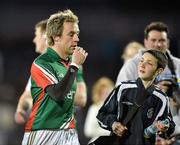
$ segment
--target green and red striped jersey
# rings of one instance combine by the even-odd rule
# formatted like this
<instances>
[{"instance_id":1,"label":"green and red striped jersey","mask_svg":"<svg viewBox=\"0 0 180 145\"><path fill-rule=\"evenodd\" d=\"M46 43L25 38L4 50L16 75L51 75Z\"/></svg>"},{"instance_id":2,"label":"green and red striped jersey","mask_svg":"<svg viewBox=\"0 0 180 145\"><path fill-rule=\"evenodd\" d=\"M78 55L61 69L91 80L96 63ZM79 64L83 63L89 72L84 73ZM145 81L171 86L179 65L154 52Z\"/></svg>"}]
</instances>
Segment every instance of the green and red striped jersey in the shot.
<instances>
[{"instance_id":1,"label":"green and red striped jersey","mask_svg":"<svg viewBox=\"0 0 180 145\"><path fill-rule=\"evenodd\" d=\"M31 70L31 93L33 100L33 107L25 128L26 131L41 130L46 130L44 129L53 130L60 129L75 128L75 120L73 114L74 101L74 97L76 89L76 83L82 81L84 81L82 75L82 69L78 70L77 76L68 94L66 95L64 100L62 104L60 104L51 97L45 92L45 88L50 85L55 84L62 80L62 79L65 75L69 67L69 65L71 61L66 61L60 58L60 57L53 49L49 48L48 48L46 53L43 54L36 58L32 65Z\"/></svg>"}]
</instances>

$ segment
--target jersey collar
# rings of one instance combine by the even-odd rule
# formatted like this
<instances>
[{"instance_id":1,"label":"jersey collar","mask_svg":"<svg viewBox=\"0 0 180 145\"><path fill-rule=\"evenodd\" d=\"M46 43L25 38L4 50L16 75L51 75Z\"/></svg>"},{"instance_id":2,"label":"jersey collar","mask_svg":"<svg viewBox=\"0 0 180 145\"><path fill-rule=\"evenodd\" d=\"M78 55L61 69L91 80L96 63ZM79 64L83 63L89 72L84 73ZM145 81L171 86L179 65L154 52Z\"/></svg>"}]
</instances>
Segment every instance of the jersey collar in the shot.
<instances>
[{"instance_id":1,"label":"jersey collar","mask_svg":"<svg viewBox=\"0 0 180 145\"><path fill-rule=\"evenodd\" d=\"M51 48L47 48L47 52L51 57L53 60L64 64L68 65L71 59L71 57L70 57L66 60L62 59L56 52L56 51Z\"/></svg>"}]
</instances>

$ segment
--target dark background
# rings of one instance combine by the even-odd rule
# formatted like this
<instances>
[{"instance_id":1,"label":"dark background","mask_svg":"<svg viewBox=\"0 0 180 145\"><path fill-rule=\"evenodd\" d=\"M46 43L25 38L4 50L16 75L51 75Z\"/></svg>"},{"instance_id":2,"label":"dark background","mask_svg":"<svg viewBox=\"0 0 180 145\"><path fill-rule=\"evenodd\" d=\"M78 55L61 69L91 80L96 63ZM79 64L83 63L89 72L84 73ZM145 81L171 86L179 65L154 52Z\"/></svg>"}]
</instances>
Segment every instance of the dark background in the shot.
<instances>
[{"instance_id":1,"label":"dark background","mask_svg":"<svg viewBox=\"0 0 180 145\"><path fill-rule=\"evenodd\" d=\"M14 123L13 116L18 100L26 85L30 72L29 72L32 61L38 56L34 51L34 45L32 41L34 37L34 25L39 21L43 19L49 18L50 14L57 12L58 10L71 9L79 17L80 35L80 41L79 45L86 49L89 54L87 60L84 65L84 77L86 81L88 89L88 105L80 112L82 113L81 120L83 124L87 109L91 102L91 91L92 85L100 76L108 76L115 82L119 70L122 65L122 60L120 59L124 46L130 41L135 40L143 43L143 31L147 24L153 21L162 21L169 25L171 46L170 49L173 55L180 58L180 8L176 1L153 1L107 0L33 0L29 1L21 0L1 0L0 5L0 50L1 54L0 59L0 96L0 145L19 145L22 139L24 130L24 126L19 126ZM83 136L83 125L80 129L80 140L82 144L86 144L88 139Z\"/></svg>"}]
</instances>

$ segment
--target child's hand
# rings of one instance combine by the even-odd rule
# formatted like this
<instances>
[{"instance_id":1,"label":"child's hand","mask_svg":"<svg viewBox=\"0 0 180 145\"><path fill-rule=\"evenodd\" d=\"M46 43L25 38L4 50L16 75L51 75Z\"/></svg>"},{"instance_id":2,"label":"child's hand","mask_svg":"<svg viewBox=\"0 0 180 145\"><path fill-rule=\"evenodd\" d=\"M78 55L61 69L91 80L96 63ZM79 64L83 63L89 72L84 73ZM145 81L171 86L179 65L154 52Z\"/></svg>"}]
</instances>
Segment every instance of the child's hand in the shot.
<instances>
[{"instance_id":1,"label":"child's hand","mask_svg":"<svg viewBox=\"0 0 180 145\"><path fill-rule=\"evenodd\" d=\"M155 124L156 129L157 127L158 133L166 132L167 131L169 127L169 123L167 124L162 123L162 121L157 121Z\"/></svg>"},{"instance_id":2,"label":"child's hand","mask_svg":"<svg viewBox=\"0 0 180 145\"><path fill-rule=\"evenodd\" d=\"M123 134L127 129L127 127L123 125L119 122L117 122L115 121L112 125L112 129L115 134L119 136L122 136Z\"/></svg>"}]
</instances>

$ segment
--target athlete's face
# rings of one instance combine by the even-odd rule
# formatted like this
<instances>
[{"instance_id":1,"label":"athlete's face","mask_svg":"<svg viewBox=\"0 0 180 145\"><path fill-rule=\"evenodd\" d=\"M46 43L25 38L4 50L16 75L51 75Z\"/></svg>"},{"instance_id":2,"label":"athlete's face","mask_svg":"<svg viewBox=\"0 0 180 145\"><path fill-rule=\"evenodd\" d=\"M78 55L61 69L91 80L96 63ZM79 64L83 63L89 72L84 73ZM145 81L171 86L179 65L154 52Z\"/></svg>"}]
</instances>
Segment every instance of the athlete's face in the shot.
<instances>
[{"instance_id":1,"label":"athlete's face","mask_svg":"<svg viewBox=\"0 0 180 145\"><path fill-rule=\"evenodd\" d=\"M157 66L157 60L154 56L149 53L144 53L144 54L141 59L138 65L138 74L141 79L145 81L149 81L153 79L156 74L157 76L158 71Z\"/></svg>"},{"instance_id":2,"label":"athlete's face","mask_svg":"<svg viewBox=\"0 0 180 145\"><path fill-rule=\"evenodd\" d=\"M145 48L151 49L155 49L160 51L162 52L166 52L166 48L167 50L169 46L169 41L167 37L167 33L163 31L163 32L158 31L154 30L150 31L148 34L148 38L143 40L145 41L144 42Z\"/></svg>"},{"instance_id":3,"label":"athlete's face","mask_svg":"<svg viewBox=\"0 0 180 145\"><path fill-rule=\"evenodd\" d=\"M36 52L41 54L45 52L46 48L46 40L44 34L44 32L43 34L40 27L36 27L38 28L35 28L35 36L33 40L33 42L35 45L35 50Z\"/></svg>"},{"instance_id":4,"label":"athlete's face","mask_svg":"<svg viewBox=\"0 0 180 145\"><path fill-rule=\"evenodd\" d=\"M61 36L60 37L59 42L58 46L59 44L60 50L61 48L63 52L67 55L72 55L74 50L77 45L79 41L79 28L77 23L67 22L66 21L63 25L63 31Z\"/></svg>"}]
</instances>

